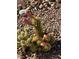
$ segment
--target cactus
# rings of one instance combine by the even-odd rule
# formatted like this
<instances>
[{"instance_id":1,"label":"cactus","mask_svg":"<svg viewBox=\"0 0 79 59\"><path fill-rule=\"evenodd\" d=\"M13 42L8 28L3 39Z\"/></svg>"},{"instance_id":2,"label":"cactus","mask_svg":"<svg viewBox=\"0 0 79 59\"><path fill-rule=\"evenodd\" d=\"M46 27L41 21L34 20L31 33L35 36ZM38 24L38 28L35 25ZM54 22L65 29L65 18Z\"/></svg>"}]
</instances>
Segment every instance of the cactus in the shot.
<instances>
[{"instance_id":1,"label":"cactus","mask_svg":"<svg viewBox=\"0 0 79 59\"><path fill-rule=\"evenodd\" d=\"M47 34L44 34L42 28L40 19L39 19L33 15L29 15L32 13L28 14L27 16L25 15L26 16L23 15L21 20L21 24L23 24L22 30L18 29L17 30L17 42L18 40L17 44L19 45L17 45L19 49L21 47L24 52L24 49L29 47L29 51L33 52L40 51L45 51L46 52L50 50L51 49L51 45L53 41L52 37ZM31 30L35 31L35 33L31 33L30 34ZM32 30L31 28L32 26ZM29 17L30 17L30 18L29 19Z\"/></svg>"}]
</instances>

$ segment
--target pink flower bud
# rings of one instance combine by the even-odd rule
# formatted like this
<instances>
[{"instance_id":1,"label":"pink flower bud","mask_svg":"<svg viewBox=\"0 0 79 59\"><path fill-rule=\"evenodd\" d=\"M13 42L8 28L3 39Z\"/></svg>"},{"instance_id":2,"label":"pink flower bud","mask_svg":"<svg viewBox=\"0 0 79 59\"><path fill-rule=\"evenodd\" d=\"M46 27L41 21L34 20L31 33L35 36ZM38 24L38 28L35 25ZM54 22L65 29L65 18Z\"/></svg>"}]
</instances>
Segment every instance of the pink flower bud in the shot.
<instances>
[{"instance_id":1,"label":"pink flower bud","mask_svg":"<svg viewBox=\"0 0 79 59\"><path fill-rule=\"evenodd\" d=\"M29 12L26 13L22 16L26 17L30 17L32 14Z\"/></svg>"},{"instance_id":2,"label":"pink flower bud","mask_svg":"<svg viewBox=\"0 0 79 59\"><path fill-rule=\"evenodd\" d=\"M21 20L21 22L23 25L28 24L30 25L31 23L31 21L25 17L22 17Z\"/></svg>"},{"instance_id":3,"label":"pink flower bud","mask_svg":"<svg viewBox=\"0 0 79 59\"><path fill-rule=\"evenodd\" d=\"M47 45L49 43L45 42L42 42L40 45L43 47Z\"/></svg>"}]
</instances>

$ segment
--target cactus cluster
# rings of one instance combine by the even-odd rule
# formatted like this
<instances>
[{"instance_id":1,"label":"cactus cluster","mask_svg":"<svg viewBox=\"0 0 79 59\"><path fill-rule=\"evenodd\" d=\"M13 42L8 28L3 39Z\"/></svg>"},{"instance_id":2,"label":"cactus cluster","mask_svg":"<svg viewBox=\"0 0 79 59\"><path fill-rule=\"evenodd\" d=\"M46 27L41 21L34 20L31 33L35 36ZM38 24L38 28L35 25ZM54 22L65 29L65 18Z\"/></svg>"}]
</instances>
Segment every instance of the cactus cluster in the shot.
<instances>
[{"instance_id":1,"label":"cactus cluster","mask_svg":"<svg viewBox=\"0 0 79 59\"><path fill-rule=\"evenodd\" d=\"M17 49L23 48L22 49L22 50L27 48L30 49L28 50L32 52L41 51L45 51L46 52L50 50L51 48L51 46L54 40L49 34L50 33L44 33L42 29L41 22L39 18L31 14L33 13L30 12L26 10L28 9L21 9L23 10L19 10L18 14L19 12L18 24L19 22L22 26L22 28L17 28ZM20 7L22 6L18 7L18 8L22 8Z\"/></svg>"}]
</instances>

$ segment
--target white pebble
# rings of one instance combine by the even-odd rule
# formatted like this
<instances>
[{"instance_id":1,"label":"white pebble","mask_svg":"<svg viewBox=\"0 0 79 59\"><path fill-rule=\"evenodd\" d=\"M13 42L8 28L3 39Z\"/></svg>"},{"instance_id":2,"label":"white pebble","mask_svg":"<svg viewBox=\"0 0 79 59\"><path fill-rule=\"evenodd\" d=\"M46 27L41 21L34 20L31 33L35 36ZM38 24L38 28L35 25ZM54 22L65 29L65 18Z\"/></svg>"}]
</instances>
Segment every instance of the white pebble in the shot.
<instances>
[{"instance_id":1,"label":"white pebble","mask_svg":"<svg viewBox=\"0 0 79 59\"><path fill-rule=\"evenodd\" d=\"M44 7L43 6L42 3L39 7L40 8Z\"/></svg>"},{"instance_id":2,"label":"white pebble","mask_svg":"<svg viewBox=\"0 0 79 59\"><path fill-rule=\"evenodd\" d=\"M23 9L19 11L19 14L22 15L26 13L27 13L27 11L31 8L29 7L25 8L27 9Z\"/></svg>"},{"instance_id":3,"label":"white pebble","mask_svg":"<svg viewBox=\"0 0 79 59\"><path fill-rule=\"evenodd\" d=\"M48 1L50 0L46 0L44 1Z\"/></svg>"},{"instance_id":4,"label":"white pebble","mask_svg":"<svg viewBox=\"0 0 79 59\"><path fill-rule=\"evenodd\" d=\"M51 4L51 6L54 6L54 4Z\"/></svg>"},{"instance_id":5,"label":"white pebble","mask_svg":"<svg viewBox=\"0 0 79 59\"><path fill-rule=\"evenodd\" d=\"M23 9L19 11L19 14L22 15L26 13L26 11L27 10Z\"/></svg>"}]
</instances>

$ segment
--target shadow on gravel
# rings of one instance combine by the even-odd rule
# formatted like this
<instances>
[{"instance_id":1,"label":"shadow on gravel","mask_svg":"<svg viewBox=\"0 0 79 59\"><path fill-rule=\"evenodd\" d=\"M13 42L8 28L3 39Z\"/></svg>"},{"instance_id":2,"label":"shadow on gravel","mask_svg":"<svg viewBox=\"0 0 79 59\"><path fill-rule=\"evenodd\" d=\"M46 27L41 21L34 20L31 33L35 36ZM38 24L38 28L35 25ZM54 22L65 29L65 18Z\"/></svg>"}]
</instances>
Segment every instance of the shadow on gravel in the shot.
<instances>
[{"instance_id":1,"label":"shadow on gravel","mask_svg":"<svg viewBox=\"0 0 79 59\"><path fill-rule=\"evenodd\" d=\"M42 52L38 52L37 55L39 58L40 59L61 59L60 55L61 57L61 41L58 41L56 42L55 43L51 50L46 53Z\"/></svg>"},{"instance_id":2,"label":"shadow on gravel","mask_svg":"<svg viewBox=\"0 0 79 59\"><path fill-rule=\"evenodd\" d=\"M39 59L61 59L61 39L60 41L56 41L52 47L50 51L46 52L37 52L36 55L38 58ZM30 56L30 51L29 53L27 49L26 53L27 51L27 54L23 54L21 59L26 59L28 58L24 56L26 55ZM33 54L33 53L32 52L32 54ZM37 59L37 58L36 57L36 59Z\"/></svg>"}]
</instances>

